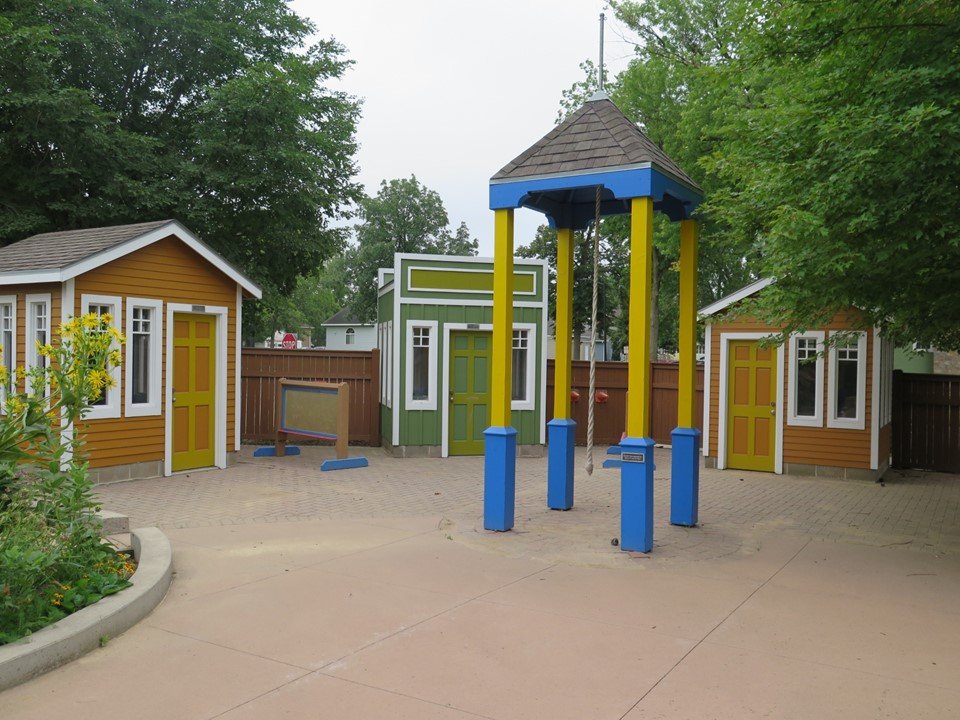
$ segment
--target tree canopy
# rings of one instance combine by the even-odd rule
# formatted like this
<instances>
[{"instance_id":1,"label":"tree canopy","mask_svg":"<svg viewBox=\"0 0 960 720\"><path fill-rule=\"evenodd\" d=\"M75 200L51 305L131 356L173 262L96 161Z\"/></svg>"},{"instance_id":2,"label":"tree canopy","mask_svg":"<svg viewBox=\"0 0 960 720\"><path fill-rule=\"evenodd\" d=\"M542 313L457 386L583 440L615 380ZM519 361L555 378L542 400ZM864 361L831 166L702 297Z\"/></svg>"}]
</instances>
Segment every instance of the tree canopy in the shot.
<instances>
[{"instance_id":1,"label":"tree canopy","mask_svg":"<svg viewBox=\"0 0 960 720\"><path fill-rule=\"evenodd\" d=\"M358 212L361 222L354 227L356 243L347 253L353 291L349 303L355 314L363 320L372 320L376 314L377 285L377 268L393 266L394 253L414 253L456 255L477 255L478 241L472 238L465 223L461 223L455 231L450 232L448 214L438 193L421 184L414 175L409 178L382 181L378 193L361 199Z\"/></svg>"},{"instance_id":2,"label":"tree canopy","mask_svg":"<svg viewBox=\"0 0 960 720\"><path fill-rule=\"evenodd\" d=\"M358 101L325 85L348 68L343 47L331 39L305 46L315 27L280 0L141 0L11 0L0 13L0 83L5 88L0 123L0 244L38 232L176 217L263 286L269 296L281 297L343 245L345 230L335 225L359 193L353 179Z\"/></svg>"},{"instance_id":3,"label":"tree canopy","mask_svg":"<svg viewBox=\"0 0 960 720\"><path fill-rule=\"evenodd\" d=\"M931 3L925 0L873 0L853 3L845 0L652 0L614 3L617 16L638 35L638 57L619 80L617 100L708 192L703 210L706 282L710 283L711 245L720 259L777 280L748 310L790 331L817 326L836 311L853 306L861 310L863 327L879 326L891 340L960 349L960 155L959 14L956 2Z\"/></svg>"}]
</instances>

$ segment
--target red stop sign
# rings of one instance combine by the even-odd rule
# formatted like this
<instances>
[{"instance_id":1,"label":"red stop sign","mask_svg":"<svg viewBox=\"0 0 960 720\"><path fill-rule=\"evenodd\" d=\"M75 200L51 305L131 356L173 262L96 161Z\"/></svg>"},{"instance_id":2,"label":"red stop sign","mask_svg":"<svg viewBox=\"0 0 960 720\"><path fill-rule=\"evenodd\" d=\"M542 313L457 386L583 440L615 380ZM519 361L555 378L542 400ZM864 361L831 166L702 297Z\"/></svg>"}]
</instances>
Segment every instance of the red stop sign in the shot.
<instances>
[{"instance_id":1,"label":"red stop sign","mask_svg":"<svg viewBox=\"0 0 960 720\"><path fill-rule=\"evenodd\" d=\"M286 333L283 337L281 344L283 349L287 349L289 350L296 349L297 345L297 340L296 336L292 333Z\"/></svg>"}]
</instances>

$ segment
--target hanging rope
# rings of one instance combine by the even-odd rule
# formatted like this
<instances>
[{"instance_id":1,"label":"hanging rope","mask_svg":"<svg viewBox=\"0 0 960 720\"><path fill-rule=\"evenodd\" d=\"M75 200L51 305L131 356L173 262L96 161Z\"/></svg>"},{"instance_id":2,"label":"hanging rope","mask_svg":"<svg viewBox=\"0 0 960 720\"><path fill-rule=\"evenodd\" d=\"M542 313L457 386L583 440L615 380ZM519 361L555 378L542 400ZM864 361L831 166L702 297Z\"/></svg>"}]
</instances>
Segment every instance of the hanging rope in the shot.
<instances>
[{"instance_id":1,"label":"hanging rope","mask_svg":"<svg viewBox=\"0 0 960 720\"><path fill-rule=\"evenodd\" d=\"M599 262L599 230L601 203L601 186L597 185L595 199L595 212L593 246L593 262L590 351L587 439L587 454L586 471L591 477L594 468L593 455L595 396L596 344L597 328L598 290Z\"/></svg>"}]
</instances>

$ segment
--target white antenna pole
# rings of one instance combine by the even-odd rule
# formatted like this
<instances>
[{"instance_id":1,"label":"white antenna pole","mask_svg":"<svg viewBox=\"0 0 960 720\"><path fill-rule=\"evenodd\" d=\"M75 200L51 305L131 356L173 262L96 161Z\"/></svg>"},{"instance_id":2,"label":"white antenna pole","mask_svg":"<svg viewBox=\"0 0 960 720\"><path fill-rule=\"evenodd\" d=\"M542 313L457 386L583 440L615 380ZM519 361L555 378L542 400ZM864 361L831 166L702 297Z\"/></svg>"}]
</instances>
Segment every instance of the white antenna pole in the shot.
<instances>
[{"instance_id":1,"label":"white antenna pole","mask_svg":"<svg viewBox=\"0 0 960 720\"><path fill-rule=\"evenodd\" d=\"M604 90L604 26L605 16L603 12L601 12L599 17L600 29L599 52L599 56L598 83L600 92Z\"/></svg>"}]
</instances>

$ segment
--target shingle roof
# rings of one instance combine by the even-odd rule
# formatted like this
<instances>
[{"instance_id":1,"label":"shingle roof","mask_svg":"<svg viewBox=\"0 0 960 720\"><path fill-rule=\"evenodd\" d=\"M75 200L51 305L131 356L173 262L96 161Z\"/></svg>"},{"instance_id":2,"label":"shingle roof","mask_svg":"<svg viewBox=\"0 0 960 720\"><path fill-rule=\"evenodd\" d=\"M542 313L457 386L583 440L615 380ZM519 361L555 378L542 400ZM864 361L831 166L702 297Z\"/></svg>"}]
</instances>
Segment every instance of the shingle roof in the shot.
<instances>
[{"instance_id":1,"label":"shingle roof","mask_svg":"<svg viewBox=\"0 0 960 720\"><path fill-rule=\"evenodd\" d=\"M155 229L174 222L170 219L151 222L96 228L45 233L31 236L0 249L0 272L8 272L61 269L140 236Z\"/></svg>"},{"instance_id":2,"label":"shingle roof","mask_svg":"<svg viewBox=\"0 0 960 720\"><path fill-rule=\"evenodd\" d=\"M361 321L354 313L350 307L344 307L324 322L323 325L368 325L373 323Z\"/></svg>"},{"instance_id":3,"label":"shingle roof","mask_svg":"<svg viewBox=\"0 0 960 720\"><path fill-rule=\"evenodd\" d=\"M641 131L607 96L598 94L540 140L505 166L490 179L495 180L518 180L534 176L561 174L650 163L697 189L700 189L679 166Z\"/></svg>"}]
</instances>

